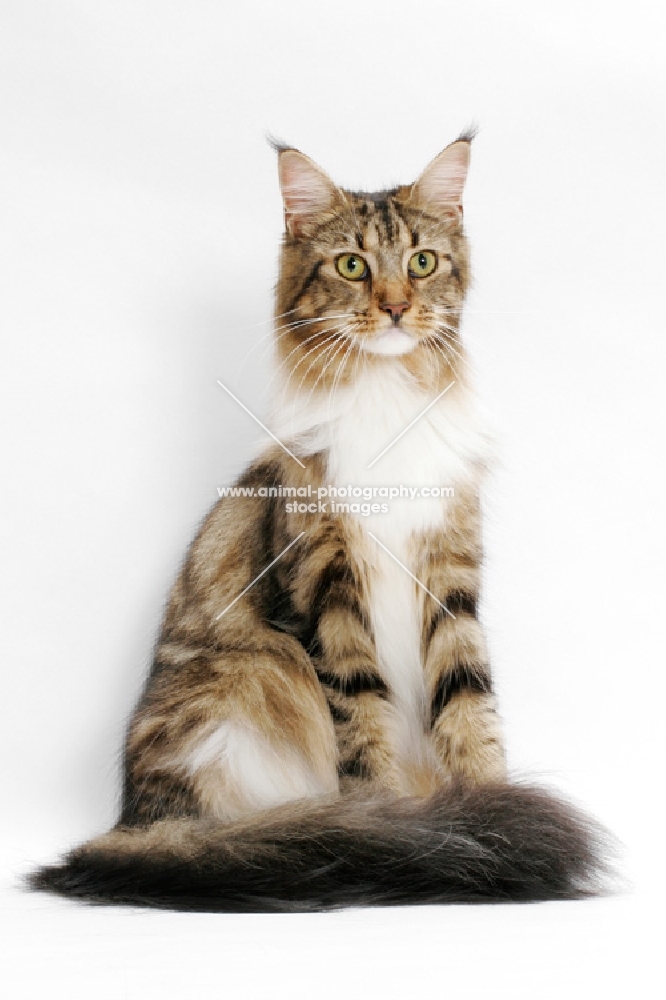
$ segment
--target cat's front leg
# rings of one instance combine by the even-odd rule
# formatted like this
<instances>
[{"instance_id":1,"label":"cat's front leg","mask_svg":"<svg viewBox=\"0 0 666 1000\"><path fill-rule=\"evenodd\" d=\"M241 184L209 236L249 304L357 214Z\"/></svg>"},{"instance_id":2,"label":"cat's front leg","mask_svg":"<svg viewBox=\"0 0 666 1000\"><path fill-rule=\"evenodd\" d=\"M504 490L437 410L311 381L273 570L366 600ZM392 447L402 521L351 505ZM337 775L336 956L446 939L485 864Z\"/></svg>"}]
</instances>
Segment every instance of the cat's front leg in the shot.
<instances>
[{"instance_id":1,"label":"cat's front leg","mask_svg":"<svg viewBox=\"0 0 666 1000\"><path fill-rule=\"evenodd\" d=\"M475 518L471 522L466 509L448 533L429 539L421 565L422 581L441 603L428 596L423 599L423 659L429 708L426 722L438 758L448 777L476 784L506 780L506 767L500 720L496 708L485 640L477 615L480 552L476 541Z\"/></svg>"},{"instance_id":2,"label":"cat's front leg","mask_svg":"<svg viewBox=\"0 0 666 1000\"><path fill-rule=\"evenodd\" d=\"M306 531L303 548L308 554L301 562L297 578L292 585L292 598L297 608L310 613L312 625L311 658L334 720L338 752L338 767L341 789L349 789L361 782L369 782L402 795L410 790L396 751L400 723L388 684L379 669L367 597L368 589L362 561L358 559L363 543L360 533L351 524L329 519L313 522L303 524ZM359 536L349 537L355 530Z\"/></svg>"},{"instance_id":3,"label":"cat's front leg","mask_svg":"<svg viewBox=\"0 0 666 1000\"><path fill-rule=\"evenodd\" d=\"M440 677L432 693L430 723L433 743L438 757L446 772L451 777L476 784L506 780L506 769L500 721L498 716L487 670L479 661L465 663L459 658L444 657L440 664Z\"/></svg>"}]
</instances>

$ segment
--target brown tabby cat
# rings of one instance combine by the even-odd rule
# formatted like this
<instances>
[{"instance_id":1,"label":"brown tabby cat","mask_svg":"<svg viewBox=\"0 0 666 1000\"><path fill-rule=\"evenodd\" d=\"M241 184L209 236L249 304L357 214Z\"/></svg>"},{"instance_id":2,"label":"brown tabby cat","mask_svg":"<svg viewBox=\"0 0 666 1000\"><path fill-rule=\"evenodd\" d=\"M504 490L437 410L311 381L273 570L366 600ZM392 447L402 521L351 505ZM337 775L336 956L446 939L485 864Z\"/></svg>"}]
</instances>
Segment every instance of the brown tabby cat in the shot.
<instances>
[{"instance_id":1,"label":"brown tabby cat","mask_svg":"<svg viewBox=\"0 0 666 1000\"><path fill-rule=\"evenodd\" d=\"M306 910L356 904L570 898L597 891L603 868L595 825L543 790L509 783L484 638L477 614L481 561L479 490L492 448L468 381L458 326L470 273L461 206L472 135L466 133L434 159L415 184L370 195L341 190L308 158L293 148L277 148L286 227L277 290L275 341L281 385L272 426L276 441L242 474L236 493L222 498L199 530L171 595L148 683L128 729L122 811L115 829L72 852L63 865L44 868L31 877L32 886L86 899L204 910Z\"/></svg>"}]
</instances>

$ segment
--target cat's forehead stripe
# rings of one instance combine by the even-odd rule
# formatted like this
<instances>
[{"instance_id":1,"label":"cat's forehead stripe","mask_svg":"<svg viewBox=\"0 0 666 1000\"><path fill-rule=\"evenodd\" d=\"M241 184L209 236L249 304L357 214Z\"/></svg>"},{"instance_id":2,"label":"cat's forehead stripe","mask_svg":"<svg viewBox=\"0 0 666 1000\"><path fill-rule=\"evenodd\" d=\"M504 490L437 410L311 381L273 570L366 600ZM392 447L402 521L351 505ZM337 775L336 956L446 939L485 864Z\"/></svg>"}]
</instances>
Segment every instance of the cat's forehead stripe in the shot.
<instances>
[{"instance_id":1,"label":"cat's forehead stripe","mask_svg":"<svg viewBox=\"0 0 666 1000\"><path fill-rule=\"evenodd\" d=\"M353 196L354 213L361 231L355 235L359 249L370 249L403 242L409 245L414 245L414 237L396 203L390 194L376 196Z\"/></svg>"}]
</instances>

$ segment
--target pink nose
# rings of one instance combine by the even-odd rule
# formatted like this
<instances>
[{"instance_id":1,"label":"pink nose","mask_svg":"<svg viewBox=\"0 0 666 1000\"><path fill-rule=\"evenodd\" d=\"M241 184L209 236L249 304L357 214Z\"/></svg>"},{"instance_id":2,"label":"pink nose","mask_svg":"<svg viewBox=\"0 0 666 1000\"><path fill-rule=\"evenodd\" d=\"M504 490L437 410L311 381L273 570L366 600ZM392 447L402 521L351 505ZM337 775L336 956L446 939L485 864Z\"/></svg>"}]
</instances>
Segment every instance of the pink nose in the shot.
<instances>
[{"instance_id":1,"label":"pink nose","mask_svg":"<svg viewBox=\"0 0 666 1000\"><path fill-rule=\"evenodd\" d=\"M394 324L398 323L403 313L410 307L410 303L406 301L395 303L388 303L386 302L380 303L380 309L390 314Z\"/></svg>"}]
</instances>

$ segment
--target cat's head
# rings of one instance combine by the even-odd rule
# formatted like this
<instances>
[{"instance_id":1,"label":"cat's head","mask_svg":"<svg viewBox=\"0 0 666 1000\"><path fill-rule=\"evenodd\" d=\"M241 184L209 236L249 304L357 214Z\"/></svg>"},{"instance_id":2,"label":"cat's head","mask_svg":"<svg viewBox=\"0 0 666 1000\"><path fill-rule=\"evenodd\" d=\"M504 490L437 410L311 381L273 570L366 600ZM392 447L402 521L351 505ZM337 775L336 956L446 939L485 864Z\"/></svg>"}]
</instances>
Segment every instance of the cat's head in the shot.
<instances>
[{"instance_id":1,"label":"cat's head","mask_svg":"<svg viewBox=\"0 0 666 1000\"><path fill-rule=\"evenodd\" d=\"M399 364L425 383L435 385L456 372L456 359L461 359L458 325L469 272L467 246L462 227L462 196L469 163L471 135L465 135L445 149L429 164L414 184L372 194L353 192L339 188L316 163L294 148L279 146L279 172L285 212L285 227L276 300L277 359L292 386L328 388L334 379L344 384L351 376L360 352L364 365Z\"/></svg>"}]
</instances>

